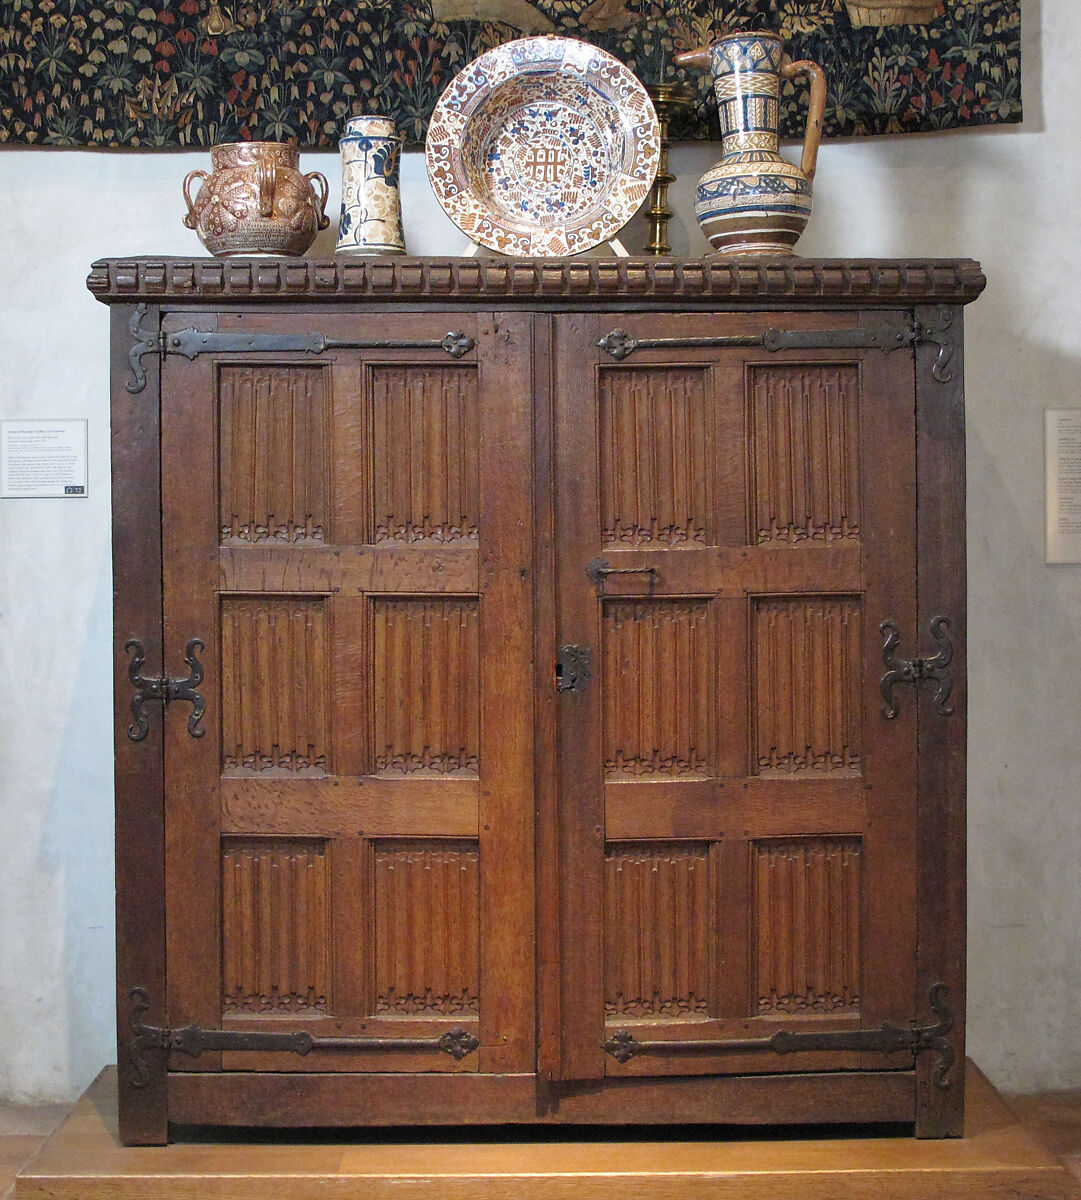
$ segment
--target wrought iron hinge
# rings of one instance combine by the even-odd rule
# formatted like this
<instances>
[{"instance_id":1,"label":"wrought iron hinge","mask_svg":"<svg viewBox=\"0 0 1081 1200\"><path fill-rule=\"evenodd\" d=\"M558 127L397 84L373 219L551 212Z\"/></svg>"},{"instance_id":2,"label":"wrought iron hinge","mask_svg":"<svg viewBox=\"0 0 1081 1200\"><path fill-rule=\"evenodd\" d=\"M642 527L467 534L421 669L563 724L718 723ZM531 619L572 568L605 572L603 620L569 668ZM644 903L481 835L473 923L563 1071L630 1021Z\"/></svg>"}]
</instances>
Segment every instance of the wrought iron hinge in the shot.
<instances>
[{"instance_id":1,"label":"wrought iron hinge","mask_svg":"<svg viewBox=\"0 0 1081 1200\"><path fill-rule=\"evenodd\" d=\"M187 643L184 659L189 668L189 675L181 680L157 677L147 678L141 674L146 659L145 648L138 639L129 639L123 648L132 654L128 667L129 678L136 691L129 702L134 721L127 731L129 739L136 742L145 739L148 733L148 721L142 705L152 700L166 705L174 701L186 701L193 705L187 722L188 734L197 739L205 735L205 728L200 724L206 709L204 697L197 689L204 677L204 669L195 652L204 649L204 641L194 636Z\"/></svg>"},{"instance_id":2,"label":"wrought iron hinge","mask_svg":"<svg viewBox=\"0 0 1081 1200\"><path fill-rule=\"evenodd\" d=\"M883 621L879 629L885 636L882 652L883 663L888 668L881 680L881 691L884 701L881 714L890 721L898 716L899 706L893 694L893 687L899 683L917 683L923 680L932 680L938 684L933 701L935 709L940 715L949 716L955 709L948 703L953 681L948 669L953 657L953 646L946 632L950 626L950 620L943 616L935 616L929 623L930 633L939 647L939 652L932 657L909 660L898 659L894 653L901 640L897 623L892 620Z\"/></svg>"},{"instance_id":3,"label":"wrought iron hinge","mask_svg":"<svg viewBox=\"0 0 1081 1200\"><path fill-rule=\"evenodd\" d=\"M709 1055L769 1052L780 1054L812 1052L849 1052L889 1054L907 1052L915 1056L928 1050L940 1056L931 1074L934 1085L944 1091L952 1085L947 1077L956 1056L947 1036L953 1027L953 1016L945 1002L948 986L937 982L929 991L929 1005L937 1020L934 1025L904 1027L885 1023L878 1029L823 1032L799 1032L779 1031L769 1037L719 1040L656 1040L640 1041L627 1029L619 1029L604 1043L603 1050L622 1064L639 1055Z\"/></svg>"},{"instance_id":4,"label":"wrought iron hinge","mask_svg":"<svg viewBox=\"0 0 1081 1200\"><path fill-rule=\"evenodd\" d=\"M941 383L949 383L953 377L950 365L953 356L954 348L950 332L953 321L953 312L948 306L943 305L936 307L934 320L929 322L914 320L912 328L912 339L915 344L925 343L938 344L939 351L931 372L934 379Z\"/></svg>"},{"instance_id":5,"label":"wrought iron hinge","mask_svg":"<svg viewBox=\"0 0 1081 1200\"><path fill-rule=\"evenodd\" d=\"M133 378L127 381L125 386L129 393L135 394L143 390L146 384L146 373L142 363L143 357L148 354L161 354L161 333L156 329L145 330L141 326L147 312L147 304L141 301L133 311L128 324L129 332L134 342L127 355Z\"/></svg>"},{"instance_id":6,"label":"wrought iron hinge","mask_svg":"<svg viewBox=\"0 0 1081 1200\"><path fill-rule=\"evenodd\" d=\"M757 334L654 338L638 338L621 328L614 329L598 340L597 346L617 361L622 361L640 349L760 348L772 353L785 350L814 349L875 349L888 352L930 341L941 348L931 373L938 382L948 382L952 377L948 365L953 353L953 346L948 333L953 318L949 307L939 306L934 323L914 319L906 324L893 322L824 330L804 329L783 330L771 327Z\"/></svg>"},{"instance_id":7,"label":"wrought iron hinge","mask_svg":"<svg viewBox=\"0 0 1081 1200\"><path fill-rule=\"evenodd\" d=\"M131 991L130 1026L132 1034L129 1051L133 1087L144 1087L152 1077L146 1053L151 1050L182 1053L193 1058L210 1051L286 1052L304 1056L314 1051L370 1052L375 1051L432 1051L444 1053L459 1061L479 1047L479 1039L464 1029L456 1028L431 1038L381 1038L316 1036L304 1031L287 1033L238 1030L207 1030L195 1025L173 1028L146 1025L143 1018L150 1006L149 995L145 988L137 987Z\"/></svg>"},{"instance_id":8,"label":"wrought iron hinge","mask_svg":"<svg viewBox=\"0 0 1081 1200\"><path fill-rule=\"evenodd\" d=\"M583 690L590 677L591 665L591 654L588 648L575 645L563 645L558 648L555 670L556 692L570 692Z\"/></svg>"},{"instance_id":9,"label":"wrought iron hinge","mask_svg":"<svg viewBox=\"0 0 1081 1200\"><path fill-rule=\"evenodd\" d=\"M204 353L284 352L320 354L337 349L440 349L456 361L475 348L475 339L461 331L451 331L436 339L336 339L319 332L288 333L254 333L206 331L191 327L169 332L142 329L141 324L148 306L141 302L133 312L128 326L134 342L128 357L134 378L125 384L129 392L137 393L145 387L146 377L141 358L150 353L161 355L175 354L191 360Z\"/></svg>"}]
</instances>

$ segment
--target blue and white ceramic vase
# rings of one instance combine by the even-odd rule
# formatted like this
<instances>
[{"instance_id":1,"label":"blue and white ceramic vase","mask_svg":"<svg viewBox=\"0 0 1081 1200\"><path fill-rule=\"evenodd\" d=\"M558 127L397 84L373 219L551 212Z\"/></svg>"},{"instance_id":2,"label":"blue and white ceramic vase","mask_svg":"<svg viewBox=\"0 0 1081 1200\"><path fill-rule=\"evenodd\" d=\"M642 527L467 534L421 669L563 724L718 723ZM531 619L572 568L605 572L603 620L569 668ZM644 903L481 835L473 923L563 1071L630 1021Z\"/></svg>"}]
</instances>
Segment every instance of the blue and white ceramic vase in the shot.
<instances>
[{"instance_id":1,"label":"blue and white ceramic vase","mask_svg":"<svg viewBox=\"0 0 1081 1200\"><path fill-rule=\"evenodd\" d=\"M713 45L675 55L676 65L711 68L718 104L723 150L722 159L702 176L696 188L695 214L714 251L723 254L756 255L790 255L811 214L812 189L826 95L825 75L820 66L808 60L793 62L785 55L781 39L771 33L730 34ZM779 154L779 104L781 80L806 77L810 84L810 99L801 165L797 168Z\"/></svg>"},{"instance_id":2,"label":"blue and white ceramic vase","mask_svg":"<svg viewBox=\"0 0 1081 1200\"><path fill-rule=\"evenodd\" d=\"M348 120L339 143L342 160L342 203L336 253L346 255L384 255L405 253L399 186L399 171L402 143L392 119L379 116L357 116Z\"/></svg>"}]
</instances>

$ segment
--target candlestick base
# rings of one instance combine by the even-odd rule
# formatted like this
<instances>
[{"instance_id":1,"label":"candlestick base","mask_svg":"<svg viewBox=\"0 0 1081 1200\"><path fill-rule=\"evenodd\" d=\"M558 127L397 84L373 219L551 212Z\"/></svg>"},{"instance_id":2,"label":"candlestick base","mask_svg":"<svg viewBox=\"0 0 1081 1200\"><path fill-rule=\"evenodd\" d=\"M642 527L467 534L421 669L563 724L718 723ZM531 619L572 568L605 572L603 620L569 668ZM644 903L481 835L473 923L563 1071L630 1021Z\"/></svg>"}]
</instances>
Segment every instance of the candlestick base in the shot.
<instances>
[{"instance_id":1,"label":"candlestick base","mask_svg":"<svg viewBox=\"0 0 1081 1200\"><path fill-rule=\"evenodd\" d=\"M676 178L668 169L668 128L671 118L682 109L690 106L698 94L688 85L677 83L656 83L644 85L656 109L660 127L660 155L658 171L648 197L646 214L649 225L649 238L642 252L649 255L666 255L672 253L667 238L667 227L674 214L667 206L667 191Z\"/></svg>"}]
</instances>

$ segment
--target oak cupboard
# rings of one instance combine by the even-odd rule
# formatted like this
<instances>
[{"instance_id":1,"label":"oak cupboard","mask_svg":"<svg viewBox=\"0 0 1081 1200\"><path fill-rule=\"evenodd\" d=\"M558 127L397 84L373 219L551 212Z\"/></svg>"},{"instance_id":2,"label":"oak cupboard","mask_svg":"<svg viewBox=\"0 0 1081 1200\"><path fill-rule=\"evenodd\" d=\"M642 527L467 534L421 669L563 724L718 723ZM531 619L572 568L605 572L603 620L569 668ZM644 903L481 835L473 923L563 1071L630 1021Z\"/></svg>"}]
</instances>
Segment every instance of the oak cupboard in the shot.
<instances>
[{"instance_id":1,"label":"oak cupboard","mask_svg":"<svg viewBox=\"0 0 1081 1200\"><path fill-rule=\"evenodd\" d=\"M912 1122L918 1136L959 1135L963 1117L965 588L962 309L985 283L973 261L658 260L205 260L138 258L94 263L88 287L112 309L117 796L118 1016L122 1140L161 1143L172 1125L330 1126L534 1122Z\"/></svg>"}]
</instances>

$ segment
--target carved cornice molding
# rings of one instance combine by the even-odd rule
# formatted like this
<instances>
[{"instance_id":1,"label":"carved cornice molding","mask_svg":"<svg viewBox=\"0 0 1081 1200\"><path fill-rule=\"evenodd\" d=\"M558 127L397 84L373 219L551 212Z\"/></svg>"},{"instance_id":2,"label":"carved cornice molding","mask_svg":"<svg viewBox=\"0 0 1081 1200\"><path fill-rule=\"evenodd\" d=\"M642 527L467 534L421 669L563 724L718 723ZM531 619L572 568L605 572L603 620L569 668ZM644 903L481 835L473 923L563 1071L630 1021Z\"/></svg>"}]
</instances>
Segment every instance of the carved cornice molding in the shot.
<instances>
[{"instance_id":1,"label":"carved cornice molding","mask_svg":"<svg viewBox=\"0 0 1081 1200\"><path fill-rule=\"evenodd\" d=\"M667 258L519 259L490 258L244 259L133 257L95 261L87 280L88 289L103 303L153 302L214 305L238 301L278 303L352 300L360 304L409 301L471 303L497 300L504 304L556 303L589 306L641 300L654 305L667 301L734 308L762 305L850 307L875 302L885 306L966 303L977 298L987 282L977 262L965 259L863 260Z\"/></svg>"}]
</instances>

